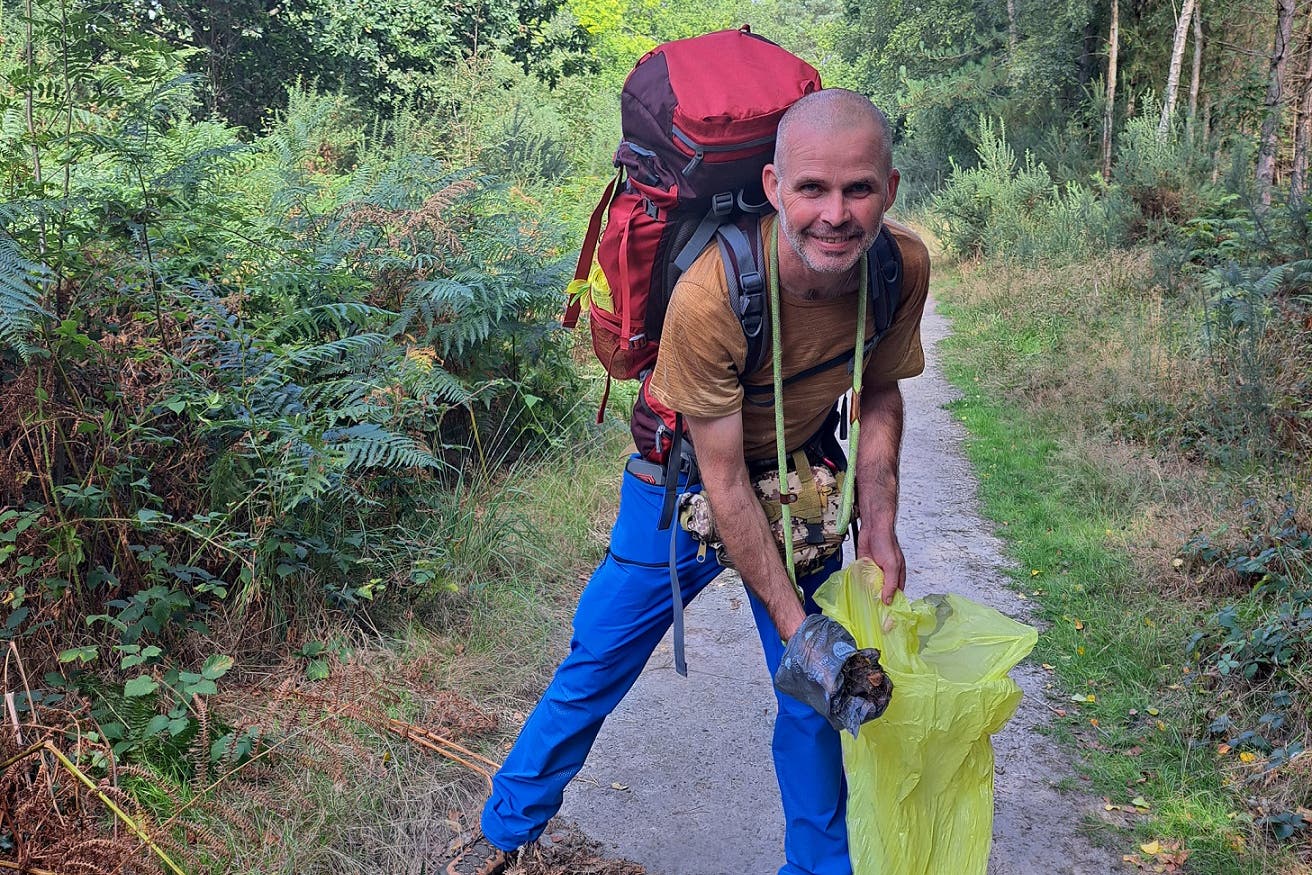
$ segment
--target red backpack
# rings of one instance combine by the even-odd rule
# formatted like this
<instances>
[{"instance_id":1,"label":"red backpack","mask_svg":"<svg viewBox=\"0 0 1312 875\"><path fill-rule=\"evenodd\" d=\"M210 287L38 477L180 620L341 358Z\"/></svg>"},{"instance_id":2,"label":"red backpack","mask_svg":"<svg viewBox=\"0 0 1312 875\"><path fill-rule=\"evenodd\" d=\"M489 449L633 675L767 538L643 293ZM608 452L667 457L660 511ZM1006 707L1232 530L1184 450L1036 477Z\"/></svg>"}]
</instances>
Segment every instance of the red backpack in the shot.
<instances>
[{"instance_id":1,"label":"red backpack","mask_svg":"<svg viewBox=\"0 0 1312 875\"><path fill-rule=\"evenodd\" d=\"M587 290L593 349L611 378L638 378L655 363L665 312L676 281L713 239L721 245L749 345L749 365L764 358L764 296L756 219L772 209L762 190L762 169L772 160L777 125L785 110L799 98L821 88L819 76L810 65L745 27L662 44L642 57L628 77L621 95L622 140L614 158L618 171L592 215L570 290ZM565 328L575 327L585 295L574 295L564 317Z\"/></svg>"}]
</instances>

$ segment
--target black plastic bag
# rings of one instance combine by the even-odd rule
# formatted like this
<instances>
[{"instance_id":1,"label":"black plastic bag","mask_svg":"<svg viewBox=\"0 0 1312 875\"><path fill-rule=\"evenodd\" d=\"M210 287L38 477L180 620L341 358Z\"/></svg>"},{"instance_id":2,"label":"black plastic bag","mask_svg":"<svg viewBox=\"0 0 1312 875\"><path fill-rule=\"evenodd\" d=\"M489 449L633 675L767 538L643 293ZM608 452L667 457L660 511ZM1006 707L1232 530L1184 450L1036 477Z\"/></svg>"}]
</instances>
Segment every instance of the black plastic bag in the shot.
<instances>
[{"instance_id":1,"label":"black plastic bag","mask_svg":"<svg viewBox=\"0 0 1312 875\"><path fill-rule=\"evenodd\" d=\"M880 652L873 648L858 649L854 638L841 624L821 614L812 614L807 616L787 645L774 679L777 689L814 708L837 730L846 730L855 737L863 724L880 716L888 706L892 693L892 684L879 662Z\"/></svg>"}]
</instances>

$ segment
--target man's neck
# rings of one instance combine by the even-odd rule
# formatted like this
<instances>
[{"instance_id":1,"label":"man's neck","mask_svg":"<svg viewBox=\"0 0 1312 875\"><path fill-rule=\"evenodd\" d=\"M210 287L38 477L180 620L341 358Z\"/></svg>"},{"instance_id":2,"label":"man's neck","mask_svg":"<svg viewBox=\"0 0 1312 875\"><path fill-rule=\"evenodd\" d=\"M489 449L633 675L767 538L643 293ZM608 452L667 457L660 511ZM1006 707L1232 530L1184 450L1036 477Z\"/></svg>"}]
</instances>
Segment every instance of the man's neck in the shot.
<instances>
[{"instance_id":1,"label":"man's neck","mask_svg":"<svg viewBox=\"0 0 1312 875\"><path fill-rule=\"evenodd\" d=\"M810 270L793 250L781 241L779 256L779 265L781 292L784 296L794 300L813 302L833 300L856 291L859 287L858 271L863 262L859 261L852 268L842 274L827 274Z\"/></svg>"}]
</instances>

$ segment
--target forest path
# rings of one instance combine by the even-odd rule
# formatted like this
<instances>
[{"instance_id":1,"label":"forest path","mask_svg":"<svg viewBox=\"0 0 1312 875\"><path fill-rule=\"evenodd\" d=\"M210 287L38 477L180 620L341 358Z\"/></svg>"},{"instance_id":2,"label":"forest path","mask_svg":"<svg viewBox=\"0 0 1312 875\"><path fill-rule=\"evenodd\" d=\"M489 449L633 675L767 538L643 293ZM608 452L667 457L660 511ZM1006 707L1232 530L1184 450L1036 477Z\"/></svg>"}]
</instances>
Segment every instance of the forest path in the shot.
<instances>
[{"instance_id":1,"label":"forest path","mask_svg":"<svg viewBox=\"0 0 1312 875\"><path fill-rule=\"evenodd\" d=\"M603 846L603 853L640 862L653 875L767 875L783 864L782 813L770 755L771 729L775 705L746 596L737 577L727 573L715 581L692 603L686 615L689 678L675 674L669 637L657 648L638 683L606 723L587 764L567 792L562 814ZM922 326L928 364L924 376L903 382L906 406L899 531L908 566L907 594L914 599L932 592L957 592L1024 620L1027 605L1005 586L1003 546L977 511L977 480L961 449L965 431L942 406L958 394L943 376L935 349L949 328L930 301ZM1017 714L993 740L996 756L994 840L989 870L994 875L1099 875L1120 870L1119 857L1094 846L1079 831L1080 823L1097 810L1101 801L1056 789L1073 775L1066 755L1042 731L1050 718L1042 668L1027 662L1012 673L1026 693Z\"/></svg>"}]
</instances>

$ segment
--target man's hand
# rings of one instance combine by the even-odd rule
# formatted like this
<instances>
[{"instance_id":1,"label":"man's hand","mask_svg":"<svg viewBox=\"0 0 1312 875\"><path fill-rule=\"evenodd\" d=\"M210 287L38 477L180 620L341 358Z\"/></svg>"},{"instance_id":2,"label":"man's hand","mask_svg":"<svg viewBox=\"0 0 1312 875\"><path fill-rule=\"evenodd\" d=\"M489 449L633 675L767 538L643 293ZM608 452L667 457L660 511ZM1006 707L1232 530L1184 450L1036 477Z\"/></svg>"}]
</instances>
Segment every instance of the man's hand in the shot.
<instances>
[{"instance_id":1,"label":"man's hand","mask_svg":"<svg viewBox=\"0 0 1312 875\"><path fill-rule=\"evenodd\" d=\"M859 409L860 421L859 441L856 453L856 484L861 522L856 547L857 558L870 558L883 571L884 581L881 597L885 604L890 604L894 594L905 587L905 559L896 534L900 449L903 426L903 401L897 381L869 386L863 390Z\"/></svg>"},{"instance_id":2,"label":"man's hand","mask_svg":"<svg viewBox=\"0 0 1312 875\"><path fill-rule=\"evenodd\" d=\"M858 650L854 637L841 624L821 614L810 614L788 641L774 678L775 685L782 692L816 709L837 730L845 729L856 737L862 724L880 716L888 706L893 690L892 684L879 662L879 650L871 648Z\"/></svg>"},{"instance_id":3,"label":"man's hand","mask_svg":"<svg viewBox=\"0 0 1312 875\"><path fill-rule=\"evenodd\" d=\"M805 611L788 576L763 509L754 492L744 458L741 412L720 417L708 418L685 416L696 451L698 467L720 536L745 585L764 604L783 641L791 639L805 617Z\"/></svg>"},{"instance_id":4,"label":"man's hand","mask_svg":"<svg viewBox=\"0 0 1312 875\"><path fill-rule=\"evenodd\" d=\"M871 559L883 572L883 585L881 591L882 601L886 604L891 604L894 594L905 587L905 562L903 553L895 531L874 532L872 526L862 526L859 531L856 553L857 557Z\"/></svg>"}]
</instances>

